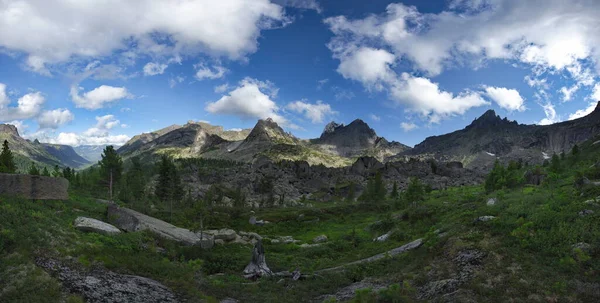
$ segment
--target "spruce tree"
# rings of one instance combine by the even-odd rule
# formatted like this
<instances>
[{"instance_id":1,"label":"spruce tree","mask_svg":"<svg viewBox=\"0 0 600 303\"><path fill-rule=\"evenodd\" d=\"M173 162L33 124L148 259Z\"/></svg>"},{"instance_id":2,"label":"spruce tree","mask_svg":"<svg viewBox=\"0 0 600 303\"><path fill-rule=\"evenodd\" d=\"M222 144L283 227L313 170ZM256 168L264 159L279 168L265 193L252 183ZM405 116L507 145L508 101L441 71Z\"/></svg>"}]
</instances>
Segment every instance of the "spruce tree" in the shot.
<instances>
[{"instance_id":1,"label":"spruce tree","mask_svg":"<svg viewBox=\"0 0 600 303\"><path fill-rule=\"evenodd\" d=\"M61 177L62 175L62 171L61 173L60 169L58 165L55 165L52 173L52 177Z\"/></svg>"},{"instance_id":2,"label":"spruce tree","mask_svg":"<svg viewBox=\"0 0 600 303\"><path fill-rule=\"evenodd\" d=\"M47 168L48 167L44 167L42 172L42 176L45 176L50 177L50 174Z\"/></svg>"},{"instance_id":3,"label":"spruce tree","mask_svg":"<svg viewBox=\"0 0 600 303\"><path fill-rule=\"evenodd\" d=\"M179 174L175 165L171 159L167 156L163 155L159 164L158 165L159 176L157 184L155 188L155 194L162 202L168 202L170 206L171 216L172 216L173 203L180 201L183 195L183 190Z\"/></svg>"},{"instance_id":4,"label":"spruce tree","mask_svg":"<svg viewBox=\"0 0 600 303\"><path fill-rule=\"evenodd\" d=\"M40 175L40 171L39 170L33 161L32 163L31 161L30 169L29 167L28 174L31 175Z\"/></svg>"},{"instance_id":5,"label":"spruce tree","mask_svg":"<svg viewBox=\"0 0 600 303\"><path fill-rule=\"evenodd\" d=\"M102 158L99 162L100 172L101 176L101 180L109 189L109 195L112 200L113 189L118 182L120 181L123 167L122 159L117 153L112 145L106 147L103 152L101 156Z\"/></svg>"},{"instance_id":6,"label":"spruce tree","mask_svg":"<svg viewBox=\"0 0 600 303\"><path fill-rule=\"evenodd\" d=\"M15 173L16 171L16 166L14 160L14 158L12 152L9 147L7 139L6 141L5 139L2 146L2 150L0 154L0 172L5 173Z\"/></svg>"},{"instance_id":7,"label":"spruce tree","mask_svg":"<svg viewBox=\"0 0 600 303\"><path fill-rule=\"evenodd\" d=\"M390 199L393 200L397 200L399 196L398 187L397 183L398 182L394 181L391 193L390 194Z\"/></svg>"}]
</instances>

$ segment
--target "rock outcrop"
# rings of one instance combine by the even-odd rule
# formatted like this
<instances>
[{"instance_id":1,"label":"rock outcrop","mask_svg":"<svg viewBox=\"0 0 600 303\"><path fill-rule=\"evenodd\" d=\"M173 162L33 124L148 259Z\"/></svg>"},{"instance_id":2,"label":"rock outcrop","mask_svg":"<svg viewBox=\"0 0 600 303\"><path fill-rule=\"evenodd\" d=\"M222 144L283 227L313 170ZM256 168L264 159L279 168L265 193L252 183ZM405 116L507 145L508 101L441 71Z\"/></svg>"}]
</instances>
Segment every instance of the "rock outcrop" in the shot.
<instances>
[{"instance_id":1,"label":"rock outcrop","mask_svg":"<svg viewBox=\"0 0 600 303\"><path fill-rule=\"evenodd\" d=\"M64 263L57 260L45 258L36 258L36 265L44 269L59 280L68 292L79 294L85 298L86 302L93 303L176 303L178 300L174 293L170 291L167 287L156 281L147 278L136 276L119 274L100 268L95 268L90 271L77 268L77 266Z\"/></svg>"},{"instance_id":2,"label":"rock outcrop","mask_svg":"<svg viewBox=\"0 0 600 303\"><path fill-rule=\"evenodd\" d=\"M180 228L164 221L148 216L133 210L116 206L118 205L108 205L107 213L110 222L116 226L126 231L131 232L147 230L167 239L175 241L185 245L199 245L203 248L209 249L213 247L214 243L214 238L208 234L204 234L202 239L199 234L198 234L186 229Z\"/></svg>"},{"instance_id":3,"label":"rock outcrop","mask_svg":"<svg viewBox=\"0 0 600 303\"><path fill-rule=\"evenodd\" d=\"M27 199L42 200L68 200L68 191L69 181L63 178L54 178L50 177L16 174L4 174L0 173L0 195L19 196Z\"/></svg>"},{"instance_id":4,"label":"rock outcrop","mask_svg":"<svg viewBox=\"0 0 600 303\"><path fill-rule=\"evenodd\" d=\"M78 230L86 232L92 232L104 234L108 235L112 235L122 233L119 229L114 226L104 222L95 219L84 217L77 217L72 225Z\"/></svg>"}]
</instances>

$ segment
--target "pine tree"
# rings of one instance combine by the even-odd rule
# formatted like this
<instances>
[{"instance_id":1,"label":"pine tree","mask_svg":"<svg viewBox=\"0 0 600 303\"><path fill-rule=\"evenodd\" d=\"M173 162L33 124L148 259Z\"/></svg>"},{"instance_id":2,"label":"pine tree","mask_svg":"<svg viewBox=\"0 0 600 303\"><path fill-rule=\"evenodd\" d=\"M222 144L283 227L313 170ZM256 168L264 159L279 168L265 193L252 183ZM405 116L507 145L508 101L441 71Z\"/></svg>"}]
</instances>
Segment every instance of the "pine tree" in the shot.
<instances>
[{"instance_id":1,"label":"pine tree","mask_svg":"<svg viewBox=\"0 0 600 303\"><path fill-rule=\"evenodd\" d=\"M103 152L101 156L102 158L99 162L101 176L101 180L109 189L109 195L112 200L113 189L116 184L120 181L123 167L122 159L117 153L112 145L106 147Z\"/></svg>"},{"instance_id":2,"label":"pine tree","mask_svg":"<svg viewBox=\"0 0 600 303\"><path fill-rule=\"evenodd\" d=\"M44 167L42 172L42 176L45 176L50 177L50 174L47 168L48 167Z\"/></svg>"},{"instance_id":3,"label":"pine tree","mask_svg":"<svg viewBox=\"0 0 600 303\"><path fill-rule=\"evenodd\" d=\"M61 173L60 169L58 165L55 165L52 173L52 177L61 177L62 175L62 171Z\"/></svg>"},{"instance_id":4,"label":"pine tree","mask_svg":"<svg viewBox=\"0 0 600 303\"><path fill-rule=\"evenodd\" d=\"M139 157L135 157L131 159L132 165L128 172L125 175L125 179L126 189L130 196L129 200L135 200L141 201L144 196L144 191L146 183L144 174L142 166ZM126 202L132 202L128 201Z\"/></svg>"},{"instance_id":5,"label":"pine tree","mask_svg":"<svg viewBox=\"0 0 600 303\"><path fill-rule=\"evenodd\" d=\"M15 173L16 171L16 166L14 160L14 158L12 152L9 147L7 139L6 141L5 139L2 146L2 150L0 154L0 172L5 173Z\"/></svg>"},{"instance_id":6,"label":"pine tree","mask_svg":"<svg viewBox=\"0 0 600 303\"><path fill-rule=\"evenodd\" d=\"M396 181L394 181L391 193L390 194L390 199L393 200L397 200L399 197L398 186Z\"/></svg>"},{"instance_id":7,"label":"pine tree","mask_svg":"<svg viewBox=\"0 0 600 303\"><path fill-rule=\"evenodd\" d=\"M557 154L553 154L553 155L550 162L549 170L554 173L556 173L560 172L561 167L560 166L560 162L559 157Z\"/></svg>"},{"instance_id":8,"label":"pine tree","mask_svg":"<svg viewBox=\"0 0 600 303\"><path fill-rule=\"evenodd\" d=\"M183 195L183 190L180 178L175 165L171 159L167 156L163 155L160 162L158 166L159 175L158 182L155 189L155 194L161 201L165 202L169 202L171 215L172 216L173 203L180 201Z\"/></svg>"},{"instance_id":9,"label":"pine tree","mask_svg":"<svg viewBox=\"0 0 600 303\"><path fill-rule=\"evenodd\" d=\"M351 203L354 202L356 194L356 185L353 181L349 184L348 188L348 192L346 197L346 201L347 203Z\"/></svg>"},{"instance_id":10,"label":"pine tree","mask_svg":"<svg viewBox=\"0 0 600 303\"><path fill-rule=\"evenodd\" d=\"M410 203L413 203L424 200L425 196L425 187L418 178L414 177L410 178L409 184L404 194L405 196L406 201Z\"/></svg>"},{"instance_id":11,"label":"pine tree","mask_svg":"<svg viewBox=\"0 0 600 303\"><path fill-rule=\"evenodd\" d=\"M572 149L572 154L573 156L577 156L579 153L579 148L577 144L575 144Z\"/></svg>"},{"instance_id":12,"label":"pine tree","mask_svg":"<svg viewBox=\"0 0 600 303\"><path fill-rule=\"evenodd\" d=\"M40 171L39 170L33 161L32 163L31 161L30 169L29 167L28 174L31 175L40 175Z\"/></svg>"}]
</instances>

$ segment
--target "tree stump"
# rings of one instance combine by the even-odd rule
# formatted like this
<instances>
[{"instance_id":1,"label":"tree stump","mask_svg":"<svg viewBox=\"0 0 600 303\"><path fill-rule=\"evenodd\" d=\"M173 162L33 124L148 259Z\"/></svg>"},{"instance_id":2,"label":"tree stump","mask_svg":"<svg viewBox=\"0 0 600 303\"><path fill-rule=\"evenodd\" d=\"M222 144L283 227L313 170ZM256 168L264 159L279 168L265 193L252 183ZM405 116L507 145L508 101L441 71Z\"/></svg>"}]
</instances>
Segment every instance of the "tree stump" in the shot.
<instances>
[{"instance_id":1,"label":"tree stump","mask_svg":"<svg viewBox=\"0 0 600 303\"><path fill-rule=\"evenodd\" d=\"M253 249L252 254L252 259L250 263L246 266L243 272L245 278L252 279L256 279L266 275L271 276L272 272L268 267L265 260L264 248L261 240L258 240Z\"/></svg>"}]
</instances>

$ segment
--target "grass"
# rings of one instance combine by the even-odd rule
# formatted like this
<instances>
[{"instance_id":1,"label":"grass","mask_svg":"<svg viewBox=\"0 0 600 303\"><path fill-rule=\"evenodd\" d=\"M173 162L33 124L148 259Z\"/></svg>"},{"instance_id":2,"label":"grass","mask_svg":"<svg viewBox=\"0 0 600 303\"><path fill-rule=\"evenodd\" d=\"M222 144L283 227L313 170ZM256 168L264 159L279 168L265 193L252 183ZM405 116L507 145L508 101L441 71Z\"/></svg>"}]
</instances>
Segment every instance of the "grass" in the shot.
<instances>
[{"instance_id":1,"label":"grass","mask_svg":"<svg viewBox=\"0 0 600 303\"><path fill-rule=\"evenodd\" d=\"M425 244L416 250L369 264L350 267L346 271L325 273L303 281L294 281L264 278L254 283L241 278L241 272L250 259L252 246L236 245L217 246L207 251L194 247L183 247L147 233L127 233L115 236L106 236L76 231L71 224L78 215L105 220L105 206L87 198L73 194L70 201L31 201L8 197L0 197L0 302L80 302L82 298L64 293L56 280L34 265L33 259L39 254L57 254L64 258L72 257L86 267L98 262L115 272L145 276L162 282L190 302L215 302L228 296L244 301L298 302L334 293L341 288L368 278L390 286L386 291L360 290L354 302L414 302L419 288L429 282L451 277L457 270L452 258L463 249L477 249L487 253L484 263L471 280L462 286L464 298L480 302L529 301L541 300L590 302L597 301L593 289L600 271L600 208L583 202L600 195L600 187L574 187L579 171L591 177L598 172L588 169L600 157L592 146L583 145L581 155L563 160L561 172L540 186L523 186L486 193L482 186L469 186L429 192L425 201L414 205L380 206L340 203L314 203L312 208L272 208L256 210L256 217L272 222L262 227L249 225L250 209L234 216L225 208L215 208L207 228L232 228L238 231L253 231L269 238L290 236L305 243L311 243L314 237L324 234L330 239L322 247L302 248L295 244L273 244L265 239L266 261L273 271L300 269L305 274L365 258L402 245L418 238L425 238ZM372 242L373 238L393 229L394 234L388 242ZM586 242L593 248L589 251L573 249L573 244ZM495 220L487 222L474 222L475 218L485 215L497 216ZM594 213L583 217L578 214L582 209L593 209ZM491 197L497 198L497 205L489 206L485 203ZM174 216L178 221L184 211L179 210ZM188 222L181 220L174 223L185 227ZM437 237L437 230L447 233L444 237ZM164 254L157 252L158 247L166 249ZM591 285L588 291L580 285Z\"/></svg>"}]
</instances>

